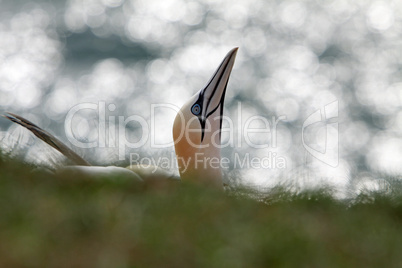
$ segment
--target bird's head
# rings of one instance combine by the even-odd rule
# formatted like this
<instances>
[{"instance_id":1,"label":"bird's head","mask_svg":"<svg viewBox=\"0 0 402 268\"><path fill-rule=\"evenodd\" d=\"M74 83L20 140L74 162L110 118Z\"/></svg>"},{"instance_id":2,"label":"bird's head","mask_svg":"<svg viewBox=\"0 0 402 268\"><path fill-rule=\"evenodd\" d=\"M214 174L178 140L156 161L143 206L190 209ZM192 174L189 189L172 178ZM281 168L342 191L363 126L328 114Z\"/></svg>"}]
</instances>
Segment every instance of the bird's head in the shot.
<instances>
[{"instance_id":1,"label":"bird's head","mask_svg":"<svg viewBox=\"0 0 402 268\"><path fill-rule=\"evenodd\" d=\"M193 180L210 185L215 185L222 188L222 176L220 166L220 145L224 98L227 86L238 48L233 48L226 56L205 87L198 92L188 101L183 106L178 113L175 119L173 129L173 135L175 143L175 149L180 173L182 180Z\"/></svg>"}]
</instances>

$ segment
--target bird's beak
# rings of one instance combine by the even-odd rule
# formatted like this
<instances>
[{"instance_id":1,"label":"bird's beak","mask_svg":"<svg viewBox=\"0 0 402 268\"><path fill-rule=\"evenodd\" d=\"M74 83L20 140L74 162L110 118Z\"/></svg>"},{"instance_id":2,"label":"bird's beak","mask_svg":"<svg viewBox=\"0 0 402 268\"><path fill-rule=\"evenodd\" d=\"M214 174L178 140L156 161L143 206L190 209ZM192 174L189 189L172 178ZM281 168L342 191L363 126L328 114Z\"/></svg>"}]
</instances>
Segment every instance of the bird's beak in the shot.
<instances>
[{"instance_id":1,"label":"bird's beak","mask_svg":"<svg viewBox=\"0 0 402 268\"><path fill-rule=\"evenodd\" d=\"M202 115L200 119L205 121L206 118L214 112L220 107L223 109L223 106L226 89L229 79L235 60L238 48L236 47L227 54L222 62L204 89L201 90L200 94L203 100L202 111Z\"/></svg>"},{"instance_id":2,"label":"bird's beak","mask_svg":"<svg viewBox=\"0 0 402 268\"><path fill-rule=\"evenodd\" d=\"M205 126L207 118L211 115L218 109L220 109L220 115L222 118L223 113L223 107L225 94L230 75L234 64L238 48L236 47L227 54L222 62L219 66L210 80L205 87L200 91L199 96L197 103L201 109L201 113L197 116L199 120L201 127L202 132L201 141L203 140L205 132ZM222 119L220 117L220 128L222 125Z\"/></svg>"}]
</instances>

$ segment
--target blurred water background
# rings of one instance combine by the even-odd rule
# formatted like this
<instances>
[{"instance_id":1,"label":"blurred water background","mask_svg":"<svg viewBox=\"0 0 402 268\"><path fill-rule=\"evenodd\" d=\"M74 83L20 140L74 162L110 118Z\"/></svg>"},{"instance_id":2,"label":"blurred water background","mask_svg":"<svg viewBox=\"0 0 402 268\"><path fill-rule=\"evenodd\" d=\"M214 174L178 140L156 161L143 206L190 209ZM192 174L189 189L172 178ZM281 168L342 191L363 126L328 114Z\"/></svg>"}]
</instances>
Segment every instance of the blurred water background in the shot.
<instances>
[{"instance_id":1,"label":"blurred water background","mask_svg":"<svg viewBox=\"0 0 402 268\"><path fill-rule=\"evenodd\" d=\"M151 124L151 104L165 103L180 106L206 83L226 53L233 47L240 47L227 92L224 114L233 120L234 137L224 130L222 156L231 160L224 172L231 183L252 185L262 190L280 184L296 189L321 186L334 187L338 196L343 197L365 190L388 191L388 180L402 178L402 3L398 1L274 1L252 0L243 1L121 0L20 1L0 0L0 112L10 111L24 116L68 143L65 131L65 118L71 108L81 103L105 104L106 117L139 115ZM4 152L39 165L62 160L58 155L25 131L4 119L0 119L1 147ZM120 132L101 148L82 149L71 146L92 163L103 165L128 163L118 159L118 146L114 143L123 135L132 142L138 141L145 132L137 122L131 122L124 133ZM156 133L141 147L134 151L144 157L171 157L174 147L152 148L151 138L160 144L172 141L171 129L175 114L174 110L160 109L154 116ZM99 118L97 110L87 110L76 113L71 130L78 141L87 142L99 140ZM267 145L265 149L249 145L242 134L245 127L264 128L264 120L246 121L253 116L263 116L270 124L270 133L251 133L247 136L254 144ZM247 155L251 158L270 158L269 167L260 168L236 164L236 158L243 160ZM108 129L117 129L118 119L106 122ZM319 159L328 154L332 159ZM278 119L276 131L273 122ZM232 125L225 121L224 128Z\"/></svg>"}]
</instances>

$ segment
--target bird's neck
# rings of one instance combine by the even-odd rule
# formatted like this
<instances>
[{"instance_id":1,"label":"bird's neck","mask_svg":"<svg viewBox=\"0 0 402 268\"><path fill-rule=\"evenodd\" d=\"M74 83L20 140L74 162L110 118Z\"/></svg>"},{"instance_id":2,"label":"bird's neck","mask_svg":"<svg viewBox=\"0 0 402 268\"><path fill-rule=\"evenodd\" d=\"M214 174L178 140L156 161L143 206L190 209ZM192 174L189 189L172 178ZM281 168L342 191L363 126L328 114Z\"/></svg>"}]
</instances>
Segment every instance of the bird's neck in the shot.
<instances>
[{"instance_id":1,"label":"bird's neck","mask_svg":"<svg viewBox=\"0 0 402 268\"><path fill-rule=\"evenodd\" d=\"M190 181L214 187L221 188L223 187L221 166L220 145L220 125L219 112L217 111L207 119L206 127L201 144L201 133L188 132L188 134L184 133L179 140L176 140L175 148L181 179L184 181Z\"/></svg>"}]
</instances>

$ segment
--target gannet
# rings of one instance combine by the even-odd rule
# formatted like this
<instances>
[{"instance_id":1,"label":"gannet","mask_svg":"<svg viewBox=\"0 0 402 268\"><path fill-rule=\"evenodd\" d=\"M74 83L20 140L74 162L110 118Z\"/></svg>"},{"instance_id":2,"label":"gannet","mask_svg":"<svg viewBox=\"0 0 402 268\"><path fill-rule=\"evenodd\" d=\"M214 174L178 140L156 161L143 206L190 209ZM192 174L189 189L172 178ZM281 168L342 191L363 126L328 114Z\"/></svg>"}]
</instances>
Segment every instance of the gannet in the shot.
<instances>
[{"instance_id":1,"label":"gannet","mask_svg":"<svg viewBox=\"0 0 402 268\"><path fill-rule=\"evenodd\" d=\"M233 48L225 57L207 84L185 103L179 111L174 121L173 128L173 135L180 176L183 181L189 181L214 186L212 187L223 188L222 173L220 165L220 150L222 119L225 94L230 75L234 64L238 48ZM81 173L96 177L107 177L111 175L122 176L132 178L139 181L146 180L150 177L175 178L172 174L159 168L156 173L153 172L155 168L138 166L118 167L114 166L104 167L93 166L88 162L55 137L48 132L22 117L12 113L8 113L4 117L28 129L37 137L60 152L73 162L76 165L60 168L55 172Z\"/></svg>"}]
</instances>

